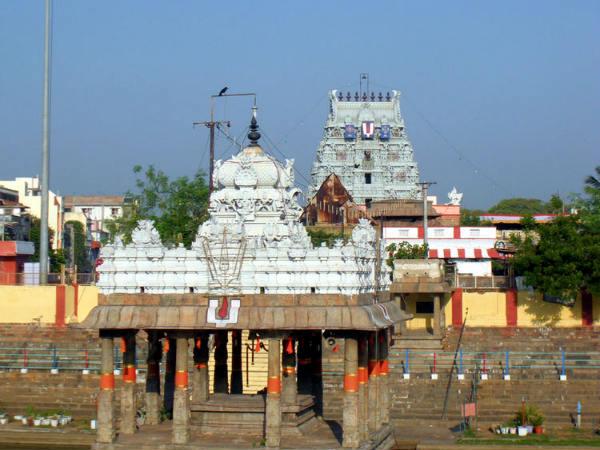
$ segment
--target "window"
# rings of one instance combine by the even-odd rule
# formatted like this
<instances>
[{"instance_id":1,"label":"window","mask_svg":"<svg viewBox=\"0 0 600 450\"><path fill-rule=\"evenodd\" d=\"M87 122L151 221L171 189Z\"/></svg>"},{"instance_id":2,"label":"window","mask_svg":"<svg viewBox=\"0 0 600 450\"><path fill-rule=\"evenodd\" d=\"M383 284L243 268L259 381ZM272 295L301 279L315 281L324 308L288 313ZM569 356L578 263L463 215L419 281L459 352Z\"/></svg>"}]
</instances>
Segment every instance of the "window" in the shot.
<instances>
[{"instance_id":1,"label":"window","mask_svg":"<svg viewBox=\"0 0 600 450\"><path fill-rule=\"evenodd\" d=\"M364 151L364 160L366 161L370 161L371 159L371 151Z\"/></svg>"},{"instance_id":2,"label":"window","mask_svg":"<svg viewBox=\"0 0 600 450\"><path fill-rule=\"evenodd\" d=\"M371 174L372 173L366 173L364 174L365 180L365 184L371 184L372 179Z\"/></svg>"},{"instance_id":3,"label":"window","mask_svg":"<svg viewBox=\"0 0 600 450\"><path fill-rule=\"evenodd\" d=\"M372 199L370 198L366 198L365 201L365 205L367 209L370 209L371 207Z\"/></svg>"},{"instance_id":4,"label":"window","mask_svg":"<svg viewBox=\"0 0 600 450\"><path fill-rule=\"evenodd\" d=\"M433 314L434 310L434 306L433 301L417 301L416 304L416 313L419 314Z\"/></svg>"},{"instance_id":5,"label":"window","mask_svg":"<svg viewBox=\"0 0 600 450\"><path fill-rule=\"evenodd\" d=\"M119 213L119 208L111 208L111 215L114 216L118 215Z\"/></svg>"}]
</instances>

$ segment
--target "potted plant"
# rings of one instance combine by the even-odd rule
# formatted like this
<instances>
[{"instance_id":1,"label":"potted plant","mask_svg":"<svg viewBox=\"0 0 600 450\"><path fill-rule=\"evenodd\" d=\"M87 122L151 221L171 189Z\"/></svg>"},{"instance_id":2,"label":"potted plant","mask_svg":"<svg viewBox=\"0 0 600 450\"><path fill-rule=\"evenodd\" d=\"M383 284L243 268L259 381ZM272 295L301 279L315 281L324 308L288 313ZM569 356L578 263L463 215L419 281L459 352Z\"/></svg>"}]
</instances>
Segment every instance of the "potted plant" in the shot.
<instances>
[{"instance_id":1,"label":"potted plant","mask_svg":"<svg viewBox=\"0 0 600 450\"><path fill-rule=\"evenodd\" d=\"M545 420L544 416L540 413L538 413L538 414L531 417L530 421L533 427L533 432L536 434L543 434L544 431L543 424Z\"/></svg>"}]
</instances>

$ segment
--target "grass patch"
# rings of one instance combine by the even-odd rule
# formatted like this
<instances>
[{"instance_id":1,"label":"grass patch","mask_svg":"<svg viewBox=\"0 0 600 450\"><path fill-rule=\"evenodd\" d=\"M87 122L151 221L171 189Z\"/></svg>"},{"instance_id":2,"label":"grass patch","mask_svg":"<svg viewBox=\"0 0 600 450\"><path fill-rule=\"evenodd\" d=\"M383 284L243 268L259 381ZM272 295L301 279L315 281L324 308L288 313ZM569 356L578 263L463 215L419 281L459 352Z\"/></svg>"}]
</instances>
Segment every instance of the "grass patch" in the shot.
<instances>
[{"instance_id":1,"label":"grass patch","mask_svg":"<svg viewBox=\"0 0 600 450\"><path fill-rule=\"evenodd\" d=\"M582 436L574 437L560 437L544 434L542 435L532 435L524 437L517 437L513 435L505 436L496 436L493 438L475 438L465 437L458 439L457 444L476 445L501 445L530 446L534 445L555 446L577 446L600 447L600 438L591 436L586 438Z\"/></svg>"}]
</instances>

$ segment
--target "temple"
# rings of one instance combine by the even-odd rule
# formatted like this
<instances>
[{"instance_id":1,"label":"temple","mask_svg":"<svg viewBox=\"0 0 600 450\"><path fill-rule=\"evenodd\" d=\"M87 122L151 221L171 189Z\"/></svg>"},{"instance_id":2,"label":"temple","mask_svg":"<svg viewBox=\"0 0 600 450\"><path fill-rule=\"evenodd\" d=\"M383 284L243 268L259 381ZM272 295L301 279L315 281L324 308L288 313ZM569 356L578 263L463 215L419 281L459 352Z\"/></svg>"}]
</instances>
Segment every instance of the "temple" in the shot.
<instances>
[{"instance_id":1,"label":"temple","mask_svg":"<svg viewBox=\"0 0 600 450\"><path fill-rule=\"evenodd\" d=\"M82 326L100 330L102 363L98 410L97 449L131 448L141 443L144 448L213 448L250 448L261 441L269 448L392 448L393 439L389 413L388 351L394 327L408 318L386 292L390 277L382 261L381 237L366 219L357 223L348 242L339 239L332 247L314 247L299 219L302 211L296 200L299 190L294 187L293 161L280 162L264 152L259 143L260 135L254 112L248 136L251 144L227 161L217 161L209 210L211 218L200 226L192 248L164 246L151 221L140 221L127 246L120 239L102 249L103 264L99 268L101 297ZM343 417L337 428L318 419L323 407L322 358L327 351L343 353ZM248 361L242 367L242 351L268 355L266 372L257 375L259 389L247 389ZM138 431L136 424L138 368L136 351L147 360L144 399L146 420ZM114 349L122 354L123 367L120 394L120 415L115 414ZM160 423L160 408L173 418Z\"/></svg>"},{"instance_id":2,"label":"temple","mask_svg":"<svg viewBox=\"0 0 600 450\"><path fill-rule=\"evenodd\" d=\"M334 172L339 178L344 187L348 190L356 204L369 206L372 201L395 199L417 199L420 194L418 167L413 154L413 149L406 132L400 110L400 93L393 90L391 94L345 93L334 90L330 92L330 109L323 136L319 145L311 173L312 177L308 198L313 198L325 180Z\"/></svg>"}]
</instances>

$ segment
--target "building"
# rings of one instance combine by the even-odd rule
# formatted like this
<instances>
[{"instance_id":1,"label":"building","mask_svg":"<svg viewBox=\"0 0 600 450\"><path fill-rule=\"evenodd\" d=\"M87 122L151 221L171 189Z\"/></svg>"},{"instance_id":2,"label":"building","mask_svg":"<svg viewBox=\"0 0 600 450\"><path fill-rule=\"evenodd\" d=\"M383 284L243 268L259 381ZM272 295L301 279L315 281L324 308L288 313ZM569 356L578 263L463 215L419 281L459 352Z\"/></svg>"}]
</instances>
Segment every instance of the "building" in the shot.
<instances>
[{"instance_id":1,"label":"building","mask_svg":"<svg viewBox=\"0 0 600 450\"><path fill-rule=\"evenodd\" d=\"M416 199L420 196L419 173L412 146L408 138L400 110L400 93L396 91L384 94L364 93L352 95L334 90L329 93L330 109L324 131L311 172L312 178L309 188L309 198L314 196L328 176L335 173L357 204L369 206L371 202L392 199Z\"/></svg>"},{"instance_id":2,"label":"building","mask_svg":"<svg viewBox=\"0 0 600 450\"><path fill-rule=\"evenodd\" d=\"M122 217L123 213L124 197L116 195L94 195L90 196L64 196L64 219L65 223L73 220L81 222L87 231L92 242L93 247L95 243L99 243L108 237L107 221Z\"/></svg>"},{"instance_id":3,"label":"building","mask_svg":"<svg viewBox=\"0 0 600 450\"><path fill-rule=\"evenodd\" d=\"M30 215L37 218L41 218L41 189L39 177L18 177L13 180L0 180L0 185L6 188L17 192L18 196L19 202L28 208ZM51 242L52 248L56 250L62 248L62 235L63 231L62 226L63 222L62 217L62 197L49 190L49 200L48 223L49 228L53 231L54 236Z\"/></svg>"},{"instance_id":4,"label":"building","mask_svg":"<svg viewBox=\"0 0 600 450\"><path fill-rule=\"evenodd\" d=\"M15 241L25 241L29 240L30 227L31 223L27 207L19 202L18 192L4 187L0 185L0 241L14 240Z\"/></svg>"},{"instance_id":5,"label":"building","mask_svg":"<svg viewBox=\"0 0 600 450\"><path fill-rule=\"evenodd\" d=\"M132 236L132 243L124 245L119 239L101 249L102 264L98 268L101 298L97 307L92 310L82 326L98 329L102 342L102 365L98 403L97 449L128 449L135 446L130 435L136 433L136 332L143 329L148 335L148 368L145 393L146 422L140 430L146 438L144 448L168 448L170 444L187 444L185 448L230 447L250 447L263 438L267 448L308 448L334 448L391 448L394 440L391 426L388 351L393 327L408 318L384 291L389 281L387 270L381 270L374 229L364 218L354 227L350 242L337 241L332 247L314 247L299 219L303 211L296 200L300 192L294 185L292 161L285 166L260 148L257 120L253 116L248 137L251 144L226 162L217 161L209 207L210 219L201 225L191 248L164 246L151 220L140 221ZM342 446L325 422L316 418L323 408L323 358L341 350L344 356ZM242 350L253 355L262 348L268 352L268 364L258 392L247 387L242 360ZM115 337L120 340L123 351L123 385L121 389L120 430L116 443L113 358ZM161 402L173 417L170 435L145 425L158 425ZM194 367L188 368L190 341L193 346ZM163 351L167 354L164 370L160 370ZM229 371L227 355L230 350L232 363ZM209 352L209 341L214 343L214 353Z\"/></svg>"},{"instance_id":6,"label":"building","mask_svg":"<svg viewBox=\"0 0 600 450\"><path fill-rule=\"evenodd\" d=\"M10 284L9 285L19 284L24 281L18 277L24 270L25 263L34 252L34 246L33 242L17 241L0 241L0 285Z\"/></svg>"},{"instance_id":7,"label":"building","mask_svg":"<svg viewBox=\"0 0 600 450\"><path fill-rule=\"evenodd\" d=\"M429 259L442 259L455 264L457 273L479 277L489 277L493 275L492 264L493 259L503 259L496 249L496 227L462 227L456 226L454 227L429 227L427 240L429 251ZM424 230L423 226L415 227L390 227L383 227L383 234L386 244L406 242L412 245L422 245L424 241Z\"/></svg>"}]
</instances>

